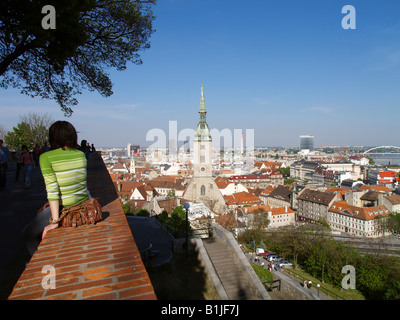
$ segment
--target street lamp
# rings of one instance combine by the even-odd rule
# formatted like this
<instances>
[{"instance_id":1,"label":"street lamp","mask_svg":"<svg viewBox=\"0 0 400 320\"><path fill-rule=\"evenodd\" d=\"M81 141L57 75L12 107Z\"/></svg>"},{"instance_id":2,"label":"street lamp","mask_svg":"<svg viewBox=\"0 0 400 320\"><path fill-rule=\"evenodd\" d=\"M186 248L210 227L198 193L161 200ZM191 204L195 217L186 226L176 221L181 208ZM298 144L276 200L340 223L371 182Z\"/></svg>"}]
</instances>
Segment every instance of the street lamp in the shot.
<instances>
[{"instance_id":1,"label":"street lamp","mask_svg":"<svg viewBox=\"0 0 400 320\"><path fill-rule=\"evenodd\" d=\"M186 213L186 258L188 255L188 212L190 205L187 201L183 206L184 206Z\"/></svg>"}]
</instances>

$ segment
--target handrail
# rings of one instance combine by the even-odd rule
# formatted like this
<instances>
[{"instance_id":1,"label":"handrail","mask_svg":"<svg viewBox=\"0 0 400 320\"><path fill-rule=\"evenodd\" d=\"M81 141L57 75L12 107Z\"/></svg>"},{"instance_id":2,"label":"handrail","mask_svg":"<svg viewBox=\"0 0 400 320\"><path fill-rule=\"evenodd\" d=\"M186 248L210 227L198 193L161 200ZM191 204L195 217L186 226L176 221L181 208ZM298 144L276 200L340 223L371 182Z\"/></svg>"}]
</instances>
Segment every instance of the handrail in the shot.
<instances>
[{"instance_id":1,"label":"handrail","mask_svg":"<svg viewBox=\"0 0 400 320\"><path fill-rule=\"evenodd\" d=\"M281 288L281 279L276 279L278 280L275 280L263 282L261 283L269 290L271 290L277 288L280 292ZM277 282L279 282L279 284L274 286L270 286L268 288L266 284L273 284Z\"/></svg>"},{"instance_id":2,"label":"handrail","mask_svg":"<svg viewBox=\"0 0 400 320\"><path fill-rule=\"evenodd\" d=\"M140 250L140 254L146 253L147 252L151 250L152 248L152 243L150 243L149 247L142 250Z\"/></svg>"},{"instance_id":3,"label":"handrail","mask_svg":"<svg viewBox=\"0 0 400 320\"><path fill-rule=\"evenodd\" d=\"M338 300L346 300L345 298L325 288L321 286L318 288L315 289L322 291L325 294L334 298ZM298 274L287 268L283 269L288 272L290 274L298 278L303 282L307 280L306 278Z\"/></svg>"}]
</instances>

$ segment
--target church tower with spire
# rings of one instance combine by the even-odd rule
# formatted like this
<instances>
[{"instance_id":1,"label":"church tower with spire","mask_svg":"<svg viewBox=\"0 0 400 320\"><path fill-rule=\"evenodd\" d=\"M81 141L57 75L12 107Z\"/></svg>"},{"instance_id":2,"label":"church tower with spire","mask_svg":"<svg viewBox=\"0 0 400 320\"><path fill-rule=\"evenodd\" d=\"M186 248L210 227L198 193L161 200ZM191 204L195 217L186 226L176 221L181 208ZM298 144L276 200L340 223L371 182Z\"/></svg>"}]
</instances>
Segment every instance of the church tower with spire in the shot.
<instances>
[{"instance_id":1,"label":"church tower with spire","mask_svg":"<svg viewBox=\"0 0 400 320\"><path fill-rule=\"evenodd\" d=\"M193 146L194 146L194 157L193 161L194 165L194 175L197 177L212 177L212 139L208 125L206 121L206 113L204 91L204 87L202 84L201 89L200 105L199 114L199 122L196 129Z\"/></svg>"},{"instance_id":2,"label":"church tower with spire","mask_svg":"<svg viewBox=\"0 0 400 320\"><path fill-rule=\"evenodd\" d=\"M193 166L193 177L186 190L183 196L184 199L195 202L203 202L209 209L221 214L225 212L226 208L225 200L224 199L212 176L212 139L209 127L206 121L206 112L204 92L204 87L202 84L201 89L199 116L199 122L196 128L193 144L194 149Z\"/></svg>"}]
</instances>

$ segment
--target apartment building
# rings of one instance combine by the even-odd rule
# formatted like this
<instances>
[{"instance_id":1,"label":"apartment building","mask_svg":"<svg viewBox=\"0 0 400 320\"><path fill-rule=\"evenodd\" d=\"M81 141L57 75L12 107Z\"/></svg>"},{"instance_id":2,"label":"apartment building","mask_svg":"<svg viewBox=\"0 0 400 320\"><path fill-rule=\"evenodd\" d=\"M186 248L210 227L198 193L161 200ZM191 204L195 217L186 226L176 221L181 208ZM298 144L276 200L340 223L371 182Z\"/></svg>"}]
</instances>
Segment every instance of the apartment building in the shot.
<instances>
[{"instance_id":1,"label":"apartment building","mask_svg":"<svg viewBox=\"0 0 400 320\"><path fill-rule=\"evenodd\" d=\"M297 198L298 203L297 214L297 218L302 221L318 222L322 220L329 221L328 212L330 207L337 199L337 194L330 192L325 192L308 189L304 189L302 193Z\"/></svg>"},{"instance_id":2,"label":"apartment building","mask_svg":"<svg viewBox=\"0 0 400 320\"><path fill-rule=\"evenodd\" d=\"M390 211L383 205L363 208L362 207L352 206L343 201L338 201L333 203L329 210L329 218L328 223L333 230L341 231L355 236L370 237L377 237L387 234L383 232L381 227L384 220L390 215Z\"/></svg>"},{"instance_id":3,"label":"apartment building","mask_svg":"<svg viewBox=\"0 0 400 320\"><path fill-rule=\"evenodd\" d=\"M284 180L283 175L277 171L270 171L270 172L263 174L238 175L230 176L229 181L237 183L241 183L245 187L254 189L259 188L263 189L270 185L277 186L282 184L283 186Z\"/></svg>"}]
</instances>

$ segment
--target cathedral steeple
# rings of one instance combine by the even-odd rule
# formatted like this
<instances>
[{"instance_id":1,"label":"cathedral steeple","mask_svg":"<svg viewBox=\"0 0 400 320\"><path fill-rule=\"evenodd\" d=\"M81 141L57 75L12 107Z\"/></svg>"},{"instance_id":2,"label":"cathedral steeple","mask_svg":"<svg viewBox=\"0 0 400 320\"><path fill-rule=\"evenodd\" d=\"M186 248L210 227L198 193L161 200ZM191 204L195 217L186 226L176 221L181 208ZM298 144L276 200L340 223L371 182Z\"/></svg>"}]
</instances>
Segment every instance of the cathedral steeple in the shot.
<instances>
[{"instance_id":1,"label":"cathedral steeple","mask_svg":"<svg viewBox=\"0 0 400 320\"><path fill-rule=\"evenodd\" d=\"M204 87L202 84L201 88L200 107L199 112L200 118L195 132L193 144L193 176L189 184L184 193L183 198L188 201L204 203L210 210L223 214L227 209L225 201L220 191L213 178L212 173L213 158L212 141L210 130L206 122L206 111L204 93Z\"/></svg>"},{"instance_id":2,"label":"cathedral steeple","mask_svg":"<svg viewBox=\"0 0 400 320\"><path fill-rule=\"evenodd\" d=\"M202 84L201 89L200 105L199 114L199 122L197 126L194 140L201 141L210 141L212 140L209 127L208 126L206 122L206 111L205 102L204 91L204 87Z\"/></svg>"},{"instance_id":3,"label":"cathedral steeple","mask_svg":"<svg viewBox=\"0 0 400 320\"><path fill-rule=\"evenodd\" d=\"M202 83L201 87L201 91L200 104L200 112L199 110L200 117L203 113L205 117L206 111L205 103L204 90L204 86Z\"/></svg>"}]
</instances>

